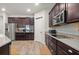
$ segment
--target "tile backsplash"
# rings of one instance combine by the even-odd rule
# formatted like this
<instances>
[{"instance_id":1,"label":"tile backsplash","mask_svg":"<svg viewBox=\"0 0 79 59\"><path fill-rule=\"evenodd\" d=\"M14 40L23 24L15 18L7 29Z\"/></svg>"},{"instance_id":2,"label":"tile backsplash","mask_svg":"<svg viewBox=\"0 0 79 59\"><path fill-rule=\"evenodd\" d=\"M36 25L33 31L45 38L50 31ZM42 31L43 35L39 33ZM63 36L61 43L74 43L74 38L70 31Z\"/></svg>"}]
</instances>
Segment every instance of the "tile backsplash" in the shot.
<instances>
[{"instance_id":1,"label":"tile backsplash","mask_svg":"<svg viewBox=\"0 0 79 59\"><path fill-rule=\"evenodd\" d=\"M79 35L79 22L74 23L68 24L67 24L60 26L53 27L52 29L56 29L58 31L56 32L62 33L75 35ZM51 29L51 28L50 27L50 29Z\"/></svg>"}]
</instances>

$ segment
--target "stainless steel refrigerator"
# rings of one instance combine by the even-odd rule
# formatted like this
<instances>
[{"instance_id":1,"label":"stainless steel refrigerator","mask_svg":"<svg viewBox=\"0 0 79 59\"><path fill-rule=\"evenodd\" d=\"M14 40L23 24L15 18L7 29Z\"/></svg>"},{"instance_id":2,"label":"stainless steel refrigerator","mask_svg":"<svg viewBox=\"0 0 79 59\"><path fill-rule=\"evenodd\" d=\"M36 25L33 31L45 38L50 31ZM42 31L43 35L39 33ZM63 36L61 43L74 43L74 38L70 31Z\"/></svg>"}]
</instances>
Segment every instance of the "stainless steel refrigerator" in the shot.
<instances>
[{"instance_id":1,"label":"stainless steel refrigerator","mask_svg":"<svg viewBox=\"0 0 79 59\"><path fill-rule=\"evenodd\" d=\"M16 25L15 23L10 23L6 24L5 28L5 32L6 36L12 40L15 40L15 37Z\"/></svg>"}]
</instances>

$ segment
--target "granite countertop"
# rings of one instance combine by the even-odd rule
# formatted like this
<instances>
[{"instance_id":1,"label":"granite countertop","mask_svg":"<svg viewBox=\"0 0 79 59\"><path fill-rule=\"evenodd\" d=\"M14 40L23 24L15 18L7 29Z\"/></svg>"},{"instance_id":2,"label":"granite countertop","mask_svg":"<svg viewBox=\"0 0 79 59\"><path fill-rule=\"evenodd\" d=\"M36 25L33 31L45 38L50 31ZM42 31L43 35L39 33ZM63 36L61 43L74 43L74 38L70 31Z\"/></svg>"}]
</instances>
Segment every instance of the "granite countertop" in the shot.
<instances>
[{"instance_id":1,"label":"granite countertop","mask_svg":"<svg viewBox=\"0 0 79 59\"><path fill-rule=\"evenodd\" d=\"M64 43L78 51L79 51L79 39L75 39L68 37L61 37L57 36L57 37L51 35L50 33L45 33L52 37Z\"/></svg>"},{"instance_id":2,"label":"granite countertop","mask_svg":"<svg viewBox=\"0 0 79 59\"><path fill-rule=\"evenodd\" d=\"M11 41L7 36L1 35L0 36L0 47L1 47L11 42Z\"/></svg>"}]
</instances>

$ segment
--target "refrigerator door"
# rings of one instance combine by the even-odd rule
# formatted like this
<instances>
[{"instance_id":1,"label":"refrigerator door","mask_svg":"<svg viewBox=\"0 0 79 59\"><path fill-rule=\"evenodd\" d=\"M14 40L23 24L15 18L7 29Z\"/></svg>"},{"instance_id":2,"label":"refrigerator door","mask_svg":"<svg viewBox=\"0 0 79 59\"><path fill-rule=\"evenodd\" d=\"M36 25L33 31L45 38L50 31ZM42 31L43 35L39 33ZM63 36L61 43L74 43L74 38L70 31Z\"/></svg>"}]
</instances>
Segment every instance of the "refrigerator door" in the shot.
<instances>
[{"instance_id":1,"label":"refrigerator door","mask_svg":"<svg viewBox=\"0 0 79 59\"><path fill-rule=\"evenodd\" d=\"M15 32L16 28L14 23L10 23L12 24L9 24L9 29L8 27L9 31L10 39L13 40L15 40Z\"/></svg>"}]
</instances>

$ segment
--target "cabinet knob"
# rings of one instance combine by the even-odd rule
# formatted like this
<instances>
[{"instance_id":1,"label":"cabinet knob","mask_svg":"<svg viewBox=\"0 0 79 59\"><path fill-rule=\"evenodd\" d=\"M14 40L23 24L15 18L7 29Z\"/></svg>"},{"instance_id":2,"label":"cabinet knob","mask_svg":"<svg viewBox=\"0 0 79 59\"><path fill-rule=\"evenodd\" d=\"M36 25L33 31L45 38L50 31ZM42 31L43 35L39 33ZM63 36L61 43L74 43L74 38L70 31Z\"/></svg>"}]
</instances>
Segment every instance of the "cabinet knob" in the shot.
<instances>
[{"instance_id":1,"label":"cabinet knob","mask_svg":"<svg viewBox=\"0 0 79 59\"><path fill-rule=\"evenodd\" d=\"M72 50L69 49L68 52L73 53Z\"/></svg>"}]
</instances>

